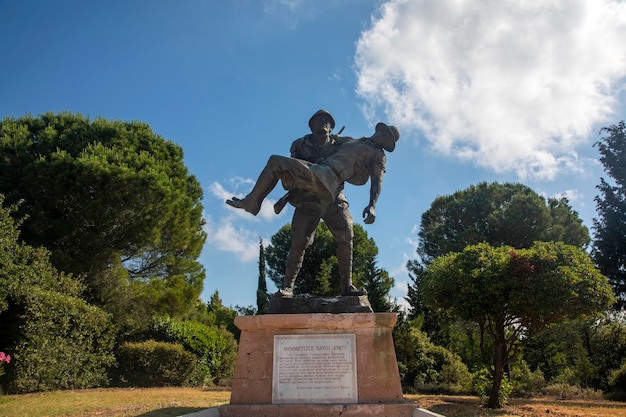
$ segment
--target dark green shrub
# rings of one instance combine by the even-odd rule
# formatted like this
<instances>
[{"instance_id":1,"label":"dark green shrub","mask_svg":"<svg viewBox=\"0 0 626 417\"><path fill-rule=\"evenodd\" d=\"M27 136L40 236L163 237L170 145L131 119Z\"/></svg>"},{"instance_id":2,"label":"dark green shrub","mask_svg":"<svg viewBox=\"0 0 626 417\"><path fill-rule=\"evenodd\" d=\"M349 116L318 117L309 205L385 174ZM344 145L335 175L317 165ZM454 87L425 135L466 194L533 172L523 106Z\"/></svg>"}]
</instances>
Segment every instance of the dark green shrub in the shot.
<instances>
[{"instance_id":1,"label":"dark green shrub","mask_svg":"<svg viewBox=\"0 0 626 417\"><path fill-rule=\"evenodd\" d=\"M609 386L613 397L621 399L626 399L626 362L620 368L612 372L609 379Z\"/></svg>"},{"instance_id":2,"label":"dark green shrub","mask_svg":"<svg viewBox=\"0 0 626 417\"><path fill-rule=\"evenodd\" d=\"M407 326L405 331L394 333L395 339L395 347L401 373L401 381L404 389L408 392L420 391L425 392L458 392L468 389L470 385L470 374L466 366L462 362L459 356L446 349L431 342L427 336L417 328Z\"/></svg>"},{"instance_id":3,"label":"dark green shrub","mask_svg":"<svg viewBox=\"0 0 626 417\"><path fill-rule=\"evenodd\" d=\"M121 385L141 387L170 386L179 386L184 385L190 376L194 373L196 365L196 357L184 349L182 345L178 344L150 340L136 343L124 342L117 350L117 358L118 362L116 382Z\"/></svg>"},{"instance_id":4,"label":"dark green shrub","mask_svg":"<svg viewBox=\"0 0 626 417\"><path fill-rule=\"evenodd\" d=\"M29 291L11 303L9 309L2 317L12 322L11 345L8 350L12 353L13 360L9 369L9 391L19 393L63 389L73 389L88 388L108 385L107 368L115 361L112 352L114 335L109 316L101 310L76 297L32 287Z\"/></svg>"},{"instance_id":5,"label":"dark green shrub","mask_svg":"<svg viewBox=\"0 0 626 417\"><path fill-rule=\"evenodd\" d=\"M510 372L510 381L513 387L513 392L517 394L535 392L539 392L545 385L545 379L541 369L536 369L535 371L531 371L527 363L523 360L519 360L512 365Z\"/></svg>"},{"instance_id":6,"label":"dark green shrub","mask_svg":"<svg viewBox=\"0 0 626 417\"><path fill-rule=\"evenodd\" d=\"M225 329L214 326L209 326L193 321L183 321L172 319L168 317L162 317L154 320L152 331L150 338L162 341L181 344L187 351L193 353L198 359L198 367L193 379L189 383L193 385L206 385L218 383L226 383L232 378L237 351L237 344L233 335Z\"/></svg>"},{"instance_id":7,"label":"dark green shrub","mask_svg":"<svg viewBox=\"0 0 626 417\"><path fill-rule=\"evenodd\" d=\"M107 385L106 368L115 361L112 354L113 338L113 327L109 316L99 308L89 305L79 297L83 289L81 282L67 274L60 273L49 263L50 253L43 248L34 248L19 241L19 222L10 217L18 206L4 207L4 197L0 194L0 350L11 354L13 360L6 367L7 373L0 380L1 386L11 392L21 393L46 390L74 388L86 388Z\"/></svg>"}]
</instances>

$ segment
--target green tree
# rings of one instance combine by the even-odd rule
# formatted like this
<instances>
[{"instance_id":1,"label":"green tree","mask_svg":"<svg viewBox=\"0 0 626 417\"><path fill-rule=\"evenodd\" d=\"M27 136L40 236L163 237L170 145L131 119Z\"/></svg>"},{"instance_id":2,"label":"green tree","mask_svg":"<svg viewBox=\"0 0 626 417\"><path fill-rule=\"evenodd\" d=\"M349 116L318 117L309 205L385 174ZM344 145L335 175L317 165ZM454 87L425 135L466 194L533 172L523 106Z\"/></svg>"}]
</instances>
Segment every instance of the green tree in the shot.
<instances>
[{"instance_id":1,"label":"green tree","mask_svg":"<svg viewBox=\"0 0 626 417\"><path fill-rule=\"evenodd\" d=\"M0 382L12 392L30 392L43 390L96 387L107 384L107 368L115 360L112 353L114 338L113 325L108 314L96 307L89 305L79 297L82 290L81 282L64 273L60 273L49 263L50 253L44 248L36 248L18 241L19 223L12 218L11 212L16 210L16 206L4 207L4 197L0 194L0 350L11 354L14 359Z\"/></svg>"},{"instance_id":2,"label":"green tree","mask_svg":"<svg viewBox=\"0 0 626 417\"><path fill-rule=\"evenodd\" d=\"M238 315L236 310L232 308L224 306L223 302L219 295L217 289L212 295L207 304L207 309L209 317L209 322L208 324L226 328L229 331L236 336L237 340L239 339L240 333L239 329L235 326L234 321L235 317Z\"/></svg>"},{"instance_id":3,"label":"green tree","mask_svg":"<svg viewBox=\"0 0 626 417\"><path fill-rule=\"evenodd\" d=\"M611 388L611 374L619 370L626 360L626 322L623 312L615 314L612 310L602 318L592 317L579 320L572 320L546 330L528 343L524 350L524 357L531 367L541 369L547 379L593 389L606 391Z\"/></svg>"},{"instance_id":4,"label":"green tree","mask_svg":"<svg viewBox=\"0 0 626 417\"><path fill-rule=\"evenodd\" d=\"M608 280L594 266L590 258L582 249L559 242L537 242L528 249L518 249L508 246L493 247L485 243L469 246L460 252L454 252L436 259L430 264L423 277L422 289L426 302L437 308L450 310L457 317L474 322L480 327L481 341L488 335L493 341L492 363L493 369L493 383L488 405L492 409L500 406L499 392L505 369L518 355L525 344L549 325L600 311L614 301Z\"/></svg>"},{"instance_id":5,"label":"green tree","mask_svg":"<svg viewBox=\"0 0 626 417\"><path fill-rule=\"evenodd\" d=\"M93 303L106 306L112 303L111 311L124 310L118 303L130 299L135 304L145 303L165 306L175 294L175 310L191 304L200 296L205 271L197 260L205 239L201 206L202 190L196 178L189 174L183 162L183 152L179 146L153 133L148 125L138 122L109 121L102 118L93 120L70 113L45 113L38 117L6 118L0 122L0 191L5 194L8 205L22 200L15 217L25 219L21 228L21 239L30 245L46 247L52 252L51 261L60 271L83 275L87 288L86 297ZM130 289L130 283L151 283L155 280L162 280L147 292L166 291L166 295L152 297L148 300L137 300L138 292Z\"/></svg>"},{"instance_id":6,"label":"green tree","mask_svg":"<svg viewBox=\"0 0 626 417\"><path fill-rule=\"evenodd\" d=\"M257 314L267 314L269 307L269 297L267 289L266 274L265 248L264 250L262 239L260 239L259 244L259 260L258 264L259 268L259 275L257 291Z\"/></svg>"},{"instance_id":7,"label":"green tree","mask_svg":"<svg viewBox=\"0 0 626 417\"><path fill-rule=\"evenodd\" d=\"M536 241L559 241L585 249L589 242L589 233L576 212L571 207L566 198L550 198L546 200L525 185L509 183L502 184L482 182L450 195L437 197L426 212L422 215L417 252L421 261L427 265L435 258L448 253L462 251L466 246L485 242L495 247L505 245L517 248L528 248Z\"/></svg>"},{"instance_id":8,"label":"green tree","mask_svg":"<svg viewBox=\"0 0 626 417\"><path fill-rule=\"evenodd\" d=\"M583 226L577 212L572 209L566 198L549 198L547 201L530 188L522 184L506 183L502 184L482 182L449 195L437 197L427 211L423 213L418 238L417 259L409 261L407 265L412 282L409 286L408 301L412 308L411 317L422 316L423 324L422 330L428 334L434 342L452 349L451 341L455 336L450 334L452 327L449 315L442 311L434 311L422 303L420 286L422 275L429 264L436 258L451 252L461 252L466 246L485 242L495 247L506 245L516 248L528 248L536 241L561 241L570 245L585 248L589 242L589 236L587 228Z\"/></svg>"},{"instance_id":9,"label":"green tree","mask_svg":"<svg viewBox=\"0 0 626 417\"><path fill-rule=\"evenodd\" d=\"M307 249L301 270L297 278L294 290L294 294L308 294L318 296L332 296L340 293L340 282L336 256L337 248L336 241L323 221L316 228L314 241ZM378 249L373 239L369 237L361 225L354 224L353 251L353 281L356 286L365 287L372 290L368 297L372 306L379 308L389 303L389 296L388 292L393 286L393 280L386 271L376 266L376 257L378 253ZM269 276L279 288L283 281L286 261L291 242L291 225L287 224L272 236L270 245L265 248L265 252Z\"/></svg>"},{"instance_id":10,"label":"green tree","mask_svg":"<svg viewBox=\"0 0 626 417\"><path fill-rule=\"evenodd\" d=\"M374 312L387 312L396 311L398 308L393 300L389 296L391 290L394 284L394 279L390 277L387 271L378 267L375 258L366 259L366 268L361 283L368 293L367 295Z\"/></svg>"},{"instance_id":11,"label":"green tree","mask_svg":"<svg viewBox=\"0 0 626 417\"><path fill-rule=\"evenodd\" d=\"M594 229L593 257L600 270L608 277L618 298L617 308L622 308L626 306L626 124L622 121L618 124L603 128L601 131L609 134L594 144L598 149L601 155L600 160L606 173L611 181L600 178L600 183L597 187L600 193L595 199L598 218L594 220L593 231Z\"/></svg>"}]
</instances>

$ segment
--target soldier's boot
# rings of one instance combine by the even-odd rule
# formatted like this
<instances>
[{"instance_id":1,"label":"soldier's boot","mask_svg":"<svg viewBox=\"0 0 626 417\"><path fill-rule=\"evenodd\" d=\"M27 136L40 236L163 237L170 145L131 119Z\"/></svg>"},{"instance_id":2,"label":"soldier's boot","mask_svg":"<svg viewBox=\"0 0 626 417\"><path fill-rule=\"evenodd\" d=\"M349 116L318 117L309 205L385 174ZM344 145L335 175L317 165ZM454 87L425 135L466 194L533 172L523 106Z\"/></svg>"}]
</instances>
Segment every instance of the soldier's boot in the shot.
<instances>
[{"instance_id":1,"label":"soldier's boot","mask_svg":"<svg viewBox=\"0 0 626 417\"><path fill-rule=\"evenodd\" d=\"M241 199L234 197L226 201L226 204L236 208L240 208L256 216L260 210L263 201L276 185L279 179L276 169L269 162L259 176L251 192L245 197Z\"/></svg>"},{"instance_id":2,"label":"soldier's boot","mask_svg":"<svg viewBox=\"0 0 626 417\"><path fill-rule=\"evenodd\" d=\"M338 245L337 256L341 287L341 296L359 296L366 295L367 291L364 289L357 289L352 283L352 243L343 243Z\"/></svg>"},{"instance_id":3,"label":"soldier's boot","mask_svg":"<svg viewBox=\"0 0 626 417\"><path fill-rule=\"evenodd\" d=\"M283 281L283 285L274 296L282 298L292 298L297 275L301 268L304 257L304 251L299 251L291 249L290 250L286 263L285 272L285 276Z\"/></svg>"}]
</instances>

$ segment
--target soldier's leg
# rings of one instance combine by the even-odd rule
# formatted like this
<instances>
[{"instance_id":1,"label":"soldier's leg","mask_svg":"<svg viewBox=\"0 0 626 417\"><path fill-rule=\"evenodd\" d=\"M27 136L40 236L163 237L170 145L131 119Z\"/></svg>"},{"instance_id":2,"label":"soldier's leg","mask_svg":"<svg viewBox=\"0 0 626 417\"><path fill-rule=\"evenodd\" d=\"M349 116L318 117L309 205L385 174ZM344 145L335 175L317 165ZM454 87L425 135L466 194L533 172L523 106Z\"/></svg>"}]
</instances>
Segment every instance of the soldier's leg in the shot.
<instances>
[{"instance_id":1,"label":"soldier's leg","mask_svg":"<svg viewBox=\"0 0 626 417\"><path fill-rule=\"evenodd\" d=\"M292 242L287 256L283 286L276 294L276 296L285 297L289 297L293 296L293 290L297 276L302 266L303 261L306 249L314 240L316 228L320 220L321 212L319 204L309 203L296 208L292 221L291 232Z\"/></svg>"},{"instance_id":2,"label":"soldier's leg","mask_svg":"<svg viewBox=\"0 0 626 417\"><path fill-rule=\"evenodd\" d=\"M337 242L337 258L340 277L341 295L346 296L350 295L355 296L365 295L367 291L363 289L357 289L352 283L353 240L353 221L346 202L339 202L328 206L326 211L322 216L327 225Z\"/></svg>"},{"instance_id":3,"label":"soldier's leg","mask_svg":"<svg viewBox=\"0 0 626 417\"><path fill-rule=\"evenodd\" d=\"M315 183L315 178L306 165L296 159L277 155L272 155L259 176L252 190L247 196L242 199L234 197L225 202L232 207L244 209L255 216L260 210L262 202L277 184L280 178L284 183L292 184L294 178L298 178L302 183L297 184L303 186L310 183L312 188Z\"/></svg>"}]
</instances>

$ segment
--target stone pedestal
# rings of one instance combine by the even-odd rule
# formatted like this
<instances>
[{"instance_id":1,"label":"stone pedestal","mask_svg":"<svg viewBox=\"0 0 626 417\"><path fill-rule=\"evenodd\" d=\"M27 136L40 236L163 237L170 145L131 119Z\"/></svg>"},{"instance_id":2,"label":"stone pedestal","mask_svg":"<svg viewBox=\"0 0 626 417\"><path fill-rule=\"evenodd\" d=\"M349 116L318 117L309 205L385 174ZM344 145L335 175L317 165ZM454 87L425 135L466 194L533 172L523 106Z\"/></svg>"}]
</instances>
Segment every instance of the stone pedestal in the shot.
<instances>
[{"instance_id":1,"label":"stone pedestal","mask_svg":"<svg viewBox=\"0 0 626 417\"><path fill-rule=\"evenodd\" d=\"M269 301L269 314L297 314L320 313L373 313L368 297L365 295L363 296L318 297L297 297L289 298L271 297Z\"/></svg>"},{"instance_id":2,"label":"stone pedestal","mask_svg":"<svg viewBox=\"0 0 626 417\"><path fill-rule=\"evenodd\" d=\"M238 316L234 323L242 330L232 389L230 404L218 408L221 417L262 417L371 416L412 417L417 404L403 398L392 337L392 330L398 318L394 313L355 313L333 314L318 313L314 314L277 314L254 316ZM277 401L276 385L274 379L275 338L279 335L297 336L308 335L308 338L317 342L328 339L333 340L329 335L347 335L336 339L355 340L356 371L353 380L349 379L344 388L354 388L357 394L355 399L347 397L345 402L323 404L319 401L308 402L304 400L287 404ZM302 375L306 387L307 378L311 385L315 385L312 376ZM331 386L319 385L319 389L331 389ZM315 350L314 342L310 349ZM296 346L289 349L300 349ZM329 342L330 349L334 348Z\"/></svg>"}]
</instances>

